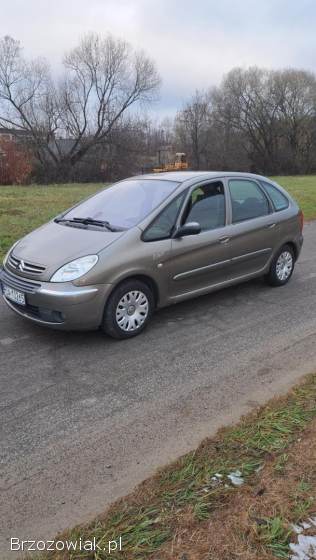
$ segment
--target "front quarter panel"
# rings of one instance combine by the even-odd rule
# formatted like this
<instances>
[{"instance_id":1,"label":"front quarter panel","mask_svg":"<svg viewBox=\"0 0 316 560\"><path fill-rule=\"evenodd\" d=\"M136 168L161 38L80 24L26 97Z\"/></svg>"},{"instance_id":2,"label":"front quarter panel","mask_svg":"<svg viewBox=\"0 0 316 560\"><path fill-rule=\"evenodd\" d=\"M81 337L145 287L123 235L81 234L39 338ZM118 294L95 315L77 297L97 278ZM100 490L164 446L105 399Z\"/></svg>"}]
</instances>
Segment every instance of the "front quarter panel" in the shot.
<instances>
[{"instance_id":1,"label":"front quarter panel","mask_svg":"<svg viewBox=\"0 0 316 560\"><path fill-rule=\"evenodd\" d=\"M96 266L88 273L83 277L73 283L78 286L101 284L110 284L114 286L118 284L125 279L135 276L145 276L151 279L155 283L158 290L159 298L158 306L164 305L167 298L168 282L168 266L166 266L171 256L171 239L162 240L158 241L146 242L141 239L142 232L137 226L128 231L124 237L119 239L114 243L99 253L99 260Z\"/></svg>"}]
</instances>

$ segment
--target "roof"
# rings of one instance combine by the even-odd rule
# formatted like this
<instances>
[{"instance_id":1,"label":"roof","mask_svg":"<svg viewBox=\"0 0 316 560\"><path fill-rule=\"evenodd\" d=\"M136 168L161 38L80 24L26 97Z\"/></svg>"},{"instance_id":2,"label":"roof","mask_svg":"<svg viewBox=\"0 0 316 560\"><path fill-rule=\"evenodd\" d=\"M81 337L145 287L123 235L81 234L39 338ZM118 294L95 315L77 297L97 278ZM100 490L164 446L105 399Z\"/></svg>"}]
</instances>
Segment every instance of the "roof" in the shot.
<instances>
[{"instance_id":1,"label":"roof","mask_svg":"<svg viewBox=\"0 0 316 560\"><path fill-rule=\"evenodd\" d=\"M22 129L13 128L5 127L0 127L0 135L5 134L10 134L16 136L22 136L29 135L30 133L29 131Z\"/></svg>"},{"instance_id":2,"label":"roof","mask_svg":"<svg viewBox=\"0 0 316 560\"><path fill-rule=\"evenodd\" d=\"M198 178L204 178L208 179L228 177L237 177L260 178L264 178L263 176L246 172L218 171L172 171L170 172L166 172L145 174L137 176L137 178L158 179L167 180L171 180L179 182L183 182L187 180Z\"/></svg>"}]
</instances>

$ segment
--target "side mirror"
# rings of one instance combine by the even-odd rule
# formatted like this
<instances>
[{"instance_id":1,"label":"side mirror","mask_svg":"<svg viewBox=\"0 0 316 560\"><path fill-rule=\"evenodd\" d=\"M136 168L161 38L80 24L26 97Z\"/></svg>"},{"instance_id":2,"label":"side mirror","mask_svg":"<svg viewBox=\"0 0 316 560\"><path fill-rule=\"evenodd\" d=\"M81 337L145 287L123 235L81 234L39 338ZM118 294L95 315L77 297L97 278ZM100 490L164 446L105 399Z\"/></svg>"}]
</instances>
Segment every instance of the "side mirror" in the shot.
<instances>
[{"instance_id":1,"label":"side mirror","mask_svg":"<svg viewBox=\"0 0 316 560\"><path fill-rule=\"evenodd\" d=\"M189 222L179 227L175 232L173 236L174 238L178 238L186 236L199 234L201 231L201 227L199 223L195 222Z\"/></svg>"}]
</instances>

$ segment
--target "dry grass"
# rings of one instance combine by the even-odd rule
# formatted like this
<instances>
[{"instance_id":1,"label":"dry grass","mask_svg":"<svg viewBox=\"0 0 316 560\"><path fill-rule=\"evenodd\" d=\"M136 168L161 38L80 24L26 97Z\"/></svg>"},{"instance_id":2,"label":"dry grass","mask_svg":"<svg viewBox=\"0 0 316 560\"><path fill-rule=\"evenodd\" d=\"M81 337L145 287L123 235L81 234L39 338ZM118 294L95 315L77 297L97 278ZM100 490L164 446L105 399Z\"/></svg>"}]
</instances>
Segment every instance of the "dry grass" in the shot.
<instances>
[{"instance_id":1,"label":"dry grass","mask_svg":"<svg viewBox=\"0 0 316 560\"><path fill-rule=\"evenodd\" d=\"M202 523L198 523L191 511L181 518L173 535L172 542L159 551L158 555L153 555L152 559L175 560L271 560L275 558L288 558L288 545L290 540L294 542L295 538L290 524L303 520L316 511L316 471L315 467L316 455L316 421L314 420L289 449L282 470L277 467L278 463L275 456L267 457L264 469L234 494L226 507L214 511L208 520Z\"/></svg>"},{"instance_id":2,"label":"dry grass","mask_svg":"<svg viewBox=\"0 0 316 560\"><path fill-rule=\"evenodd\" d=\"M122 560L150 558L156 560L264 560L276 557L287 558L290 533L289 523L299 521L312 511L315 505L311 497L315 495L316 475L314 471L316 434L316 375L312 375L284 398L272 401L265 407L245 417L237 426L223 429L213 438L205 440L196 451L182 457L136 488L132 494L114 504L107 512L90 523L67 532L58 538L71 540L96 538L97 542L105 542L122 536L123 552L110 554L112 559ZM72 553L49 553L42 558L63 559L107 559L107 553L100 552L96 554L90 552ZM240 488L233 487L226 475L236 469L240 469L246 483ZM222 483L216 484L212 479L217 472L222 475Z\"/></svg>"}]
</instances>

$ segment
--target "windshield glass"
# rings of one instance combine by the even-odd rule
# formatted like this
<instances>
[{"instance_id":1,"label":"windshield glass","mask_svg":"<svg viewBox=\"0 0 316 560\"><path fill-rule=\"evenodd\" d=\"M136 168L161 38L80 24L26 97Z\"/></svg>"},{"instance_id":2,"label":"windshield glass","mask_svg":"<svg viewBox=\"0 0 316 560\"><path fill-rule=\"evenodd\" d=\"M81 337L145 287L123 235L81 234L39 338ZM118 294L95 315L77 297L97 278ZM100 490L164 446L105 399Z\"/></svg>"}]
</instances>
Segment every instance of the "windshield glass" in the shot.
<instances>
[{"instance_id":1,"label":"windshield glass","mask_svg":"<svg viewBox=\"0 0 316 560\"><path fill-rule=\"evenodd\" d=\"M90 218L101 221L106 221L115 227L127 229L133 227L143 219L174 191L179 184L178 182L152 179L132 179L117 183L109 187L87 200L77 206L63 216L64 220L71 220L75 218Z\"/></svg>"}]
</instances>

